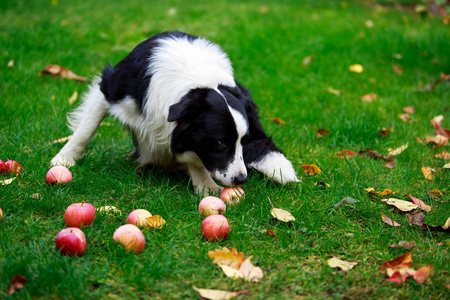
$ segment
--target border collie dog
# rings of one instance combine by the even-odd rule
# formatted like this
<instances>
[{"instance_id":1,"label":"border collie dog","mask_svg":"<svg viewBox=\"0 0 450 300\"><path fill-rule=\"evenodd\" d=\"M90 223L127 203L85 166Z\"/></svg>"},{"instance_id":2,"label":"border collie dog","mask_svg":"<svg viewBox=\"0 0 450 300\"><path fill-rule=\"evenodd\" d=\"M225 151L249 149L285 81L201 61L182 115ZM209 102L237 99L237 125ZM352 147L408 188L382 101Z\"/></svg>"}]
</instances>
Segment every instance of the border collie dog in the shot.
<instances>
[{"instance_id":1,"label":"border collie dog","mask_svg":"<svg viewBox=\"0 0 450 300\"><path fill-rule=\"evenodd\" d=\"M212 178L227 186L241 185L247 178L247 168L253 168L280 183L299 182L291 163L267 135L261 126L257 113L257 107L251 98L249 91L234 79L232 66L228 57L219 46L204 39L179 32L166 32L154 36L141 43L127 56L115 66L107 65L101 76L95 79L89 90L84 96L83 103L73 112L68 115L68 124L73 133L72 137L52 160L51 165L73 166L82 155L102 120L108 113L118 119L130 129L134 142L134 156L140 165L152 164L165 167L186 169L197 192L214 193L222 189Z\"/></svg>"}]
</instances>

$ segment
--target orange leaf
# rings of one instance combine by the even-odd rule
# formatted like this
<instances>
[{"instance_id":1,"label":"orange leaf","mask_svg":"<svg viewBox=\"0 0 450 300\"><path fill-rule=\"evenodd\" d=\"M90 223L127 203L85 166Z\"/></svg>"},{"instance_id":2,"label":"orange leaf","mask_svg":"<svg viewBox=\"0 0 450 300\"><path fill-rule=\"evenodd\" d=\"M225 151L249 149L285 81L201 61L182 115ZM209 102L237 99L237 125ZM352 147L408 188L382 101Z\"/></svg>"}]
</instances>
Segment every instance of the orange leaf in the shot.
<instances>
[{"instance_id":1,"label":"orange leaf","mask_svg":"<svg viewBox=\"0 0 450 300\"><path fill-rule=\"evenodd\" d=\"M276 123L281 125L285 125L285 121L278 117L274 117L276 118L272 118L271 120Z\"/></svg>"},{"instance_id":2,"label":"orange leaf","mask_svg":"<svg viewBox=\"0 0 450 300\"><path fill-rule=\"evenodd\" d=\"M17 290L24 288L27 281L27 280L24 276L20 275L16 275L12 277L11 282L7 288L7 294L10 295L14 294Z\"/></svg>"},{"instance_id":3,"label":"orange leaf","mask_svg":"<svg viewBox=\"0 0 450 300\"><path fill-rule=\"evenodd\" d=\"M346 158L350 158L354 156L356 153L354 151L345 149L344 150L336 152L335 156L333 157L337 157L342 159Z\"/></svg>"},{"instance_id":4,"label":"orange leaf","mask_svg":"<svg viewBox=\"0 0 450 300\"><path fill-rule=\"evenodd\" d=\"M386 223L391 226L398 227L402 226L401 225L385 215L381 212L382 217L382 221Z\"/></svg>"},{"instance_id":5,"label":"orange leaf","mask_svg":"<svg viewBox=\"0 0 450 300\"><path fill-rule=\"evenodd\" d=\"M50 64L50 65L46 66L43 70L39 72L39 75L46 74L50 74L56 76L61 76L59 77L75 80L82 82L85 82L89 80L85 77L82 77L77 75L71 71L64 67L58 65L54 65Z\"/></svg>"},{"instance_id":6,"label":"orange leaf","mask_svg":"<svg viewBox=\"0 0 450 300\"><path fill-rule=\"evenodd\" d=\"M208 255L212 260L213 258L213 263L229 266L236 269L239 269L241 265L245 260L244 253L242 252L238 252L236 248L232 248L231 252L228 248L224 247L222 250L218 249L214 251L210 251L209 250Z\"/></svg>"},{"instance_id":7,"label":"orange leaf","mask_svg":"<svg viewBox=\"0 0 450 300\"><path fill-rule=\"evenodd\" d=\"M422 169L421 169L423 174L425 178L425 179L429 180L433 180L434 178L432 173L434 170L432 168L428 167L422 167Z\"/></svg>"},{"instance_id":8,"label":"orange leaf","mask_svg":"<svg viewBox=\"0 0 450 300\"><path fill-rule=\"evenodd\" d=\"M381 137L386 137L391 130L390 128L383 128L378 131L378 135Z\"/></svg>"},{"instance_id":9,"label":"orange leaf","mask_svg":"<svg viewBox=\"0 0 450 300\"><path fill-rule=\"evenodd\" d=\"M386 189L382 192L377 193L380 195L387 196L393 194L393 191L389 189Z\"/></svg>"},{"instance_id":10,"label":"orange leaf","mask_svg":"<svg viewBox=\"0 0 450 300\"><path fill-rule=\"evenodd\" d=\"M409 268L411 267L412 259L411 252L409 252L396 258L392 260L387 261L381 265L380 269L386 269L390 268L392 269Z\"/></svg>"},{"instance_id":11,"label":"orange leaf","mask_svg":"<svg viewBox=\"0 0 450 300\"><path fill-rule=\"evenodd\" d=\"M323 172L314 164L310 164L312 165L303 165L302 167L304 172L308 174L309 175L314 175L318 173Z\"/></svg>"},{"instance_id":12,"label":"orange leaf","mask_svg":"<svg viewBox=\"0 0 450 300\"><path fill-rule=\"evenodd\" d=\"M415 106L409 106L407 107L403 107L403 112L410 114L414 114L415 110Z\"/></svg>"},{"instance_id":13,"label":"orange leaf","mask_svg":"<svg viewBox=\"0 0 450 300\"><path fill-rule=\"evenodd\" d=\"M166 223L166 222L161 216L157 215L153 215L153 216L146 218L146 220L149 226L147 227L150 229L156 228L157 229L161 229Z\"/></svg>"},{"instance_id":14,"label":"orange leaf","mask_svg":"<svg viewBox=\"0 0 450 300\"><path fill-rule=\"evenodd\" d=\"M367 94L363 96L362 96L361 100L365 102L373 102L373 99L374 101L377 97L377 95L373 93L368 93L370 94Z\"/></svg>"},{"instance_id":15,"label":"orange leaf","mask_svg":"<svg viewBox=\"0 0 450 300\"><path fill-rule=\"evenodd\" d=\"M429 277L433 268L433 267L430 262L428 266L424 266L418 269L413 276L414 280L419 284L423 284Z\"/></svg>"}]
</instances>

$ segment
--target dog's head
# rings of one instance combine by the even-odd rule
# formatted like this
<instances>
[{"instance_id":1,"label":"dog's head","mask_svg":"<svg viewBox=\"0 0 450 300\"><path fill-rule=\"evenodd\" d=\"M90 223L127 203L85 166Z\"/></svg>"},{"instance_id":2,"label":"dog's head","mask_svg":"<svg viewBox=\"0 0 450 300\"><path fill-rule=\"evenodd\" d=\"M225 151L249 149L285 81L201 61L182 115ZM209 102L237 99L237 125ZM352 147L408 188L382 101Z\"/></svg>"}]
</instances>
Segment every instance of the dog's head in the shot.
<instances>
[{"instance_id":1,"label":"dog's head","mask_svg":"<svg viewBox=\"0 0 450 300\"><path fill-rule=\"evenodd\" d=\"M245 110L245 98L240 96L238 87L231 88L220 86L216 89L206 88L192 89L177 103L169 108L168 122L176 122L171 139L171 149L174 155L179 156L187 153L196 155L184 155L192 161L184 161L184 163L198 163L198 157L206 169L218 180L223 184L229 186L242 184L247 178L247 170L243 158L243 151L242 142L248 132L248 122Z\"/></svg>"}]
</instances>

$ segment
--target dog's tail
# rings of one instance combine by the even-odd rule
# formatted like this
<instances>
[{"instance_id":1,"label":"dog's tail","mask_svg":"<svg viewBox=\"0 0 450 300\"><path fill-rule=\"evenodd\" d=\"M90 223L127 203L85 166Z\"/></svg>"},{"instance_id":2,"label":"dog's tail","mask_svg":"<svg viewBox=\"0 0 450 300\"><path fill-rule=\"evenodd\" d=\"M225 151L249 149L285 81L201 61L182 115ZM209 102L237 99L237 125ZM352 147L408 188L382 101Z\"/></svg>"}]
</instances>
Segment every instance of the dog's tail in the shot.
<instances>
[{"instance_id":1,"label":"dog's tail","mask_svg":"<svg viewBox=\"0 0 450 300\"><path fill-rule=\"evenodd\" d=\"M109 106L105 96L100 89L100 83L102 79L99 77L95 77L90 87L88 92L83 96L83 100L81 105L76 108L75 110L68 114L67 119L67 125L74 133L83 119L90 114L98 112L103 114L105 112L101 112ZM99 110L100 107L104 108Z\"/></svg>"}]
</instances>

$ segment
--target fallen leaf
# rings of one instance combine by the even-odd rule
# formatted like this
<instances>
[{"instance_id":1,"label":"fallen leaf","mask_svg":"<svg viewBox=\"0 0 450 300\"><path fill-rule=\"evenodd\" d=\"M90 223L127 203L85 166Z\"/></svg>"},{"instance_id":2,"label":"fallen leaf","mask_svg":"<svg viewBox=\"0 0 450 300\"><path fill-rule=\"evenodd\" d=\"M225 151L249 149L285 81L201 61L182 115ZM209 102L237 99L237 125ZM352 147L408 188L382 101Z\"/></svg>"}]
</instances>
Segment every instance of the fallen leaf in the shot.
<instances>
[{"instance_id":1,"label":"fallen leaf","mask_svg":"<svg viewBox=\"0 0 450 300\"><path fill-rule=\"evenodd\" d=\"M9 285L7 288L7 294L10 295L14 294L17 290L22 289L24 288L27 281L27 280L24 276L20 275L17 275L13 276Z\"/></svg>"},{"instance_id":2,"label":"fallen leaf","mask_svg":"<svg viewBox=\"0 0 450 300\"><path fill-rule=\"evenodd\" d=\"M271 120L276 123L281 125L285 125L285 121L278 117L274 117L276 118L272 118Z\"/></svg>"},{"instance_id":3,"label":"fallen leaf","mask_svg":"<svg viewBox=\"0 0 450 300\"><path fill-rule=\"evenodd\" d=\"M390 128L383 128L379 130L378 131L378 135L381 137L386 137L391 130Z\"/></svg>"},{"instance_id":4,"label":"fallen leaf","mask_svg":"<svg viewBox=\"0 0 450 300\"><path fill-rule=\"evenodd\" d=\"M394 259L385 262L381 265L380 269L386 269L390 268L392 269L409 268L411 267L412 259L411 251L403 255L399 256Z\"/></svg>"},{"instance_id":5,"label":"fallen leaf","mask_svg":"<svg viewBox=\"0 0 450 300\"><path fill-rule=\"evenodd\" d=\"M13 68L14 66L14 60L10 60L7 65L8 68Z\"/></svg>"},{"instance_id":6,"label":"fallen leaf","mask_svg":"<svg viewBox=\"0 0 450 300\"><path fill-rule=\"evenodd\" d=\"M393 65L393 69L394 73L395 73L399 75L401 75L403 72L403 70L401 66L399 65Z\"/></svg>"},{"instance_id":7,"label":"fallen leaf","mask_svg":"<svg viewBox=\"0 0 450 300\"><path fill-rule=\"evenodd\" d=\"M344 199L334 205L335 208L337 208L343 205L350 204L354 204L358 202L360 202L360 201L351 197L345 197Z\"/></svg>"},{"instance_id":8,"label":"fallen leaf","mask_svg":"<svg viewBox=\"0 0 450 300\"><path fill-rule=\"evenodd\" d=\"M440 126L441 125L444 118L444 116L443 115L439 115L434 117L432 117L434 118L430 120L430 121L433 126L438 125Z\"/></svg>"},{"instance_id":9,"label":"fallen leaf","mask_svg":"<svg viewBox=\"0 0 450 300\"><path fill-rule=\"evenodd\" d=\"M446 164L441 168L446 169L450 169L450 163L448 163Z\"/></svg>"},{"instance_id":10,"label":"fallen leaf","mask_svg":"<svg viewBox=\"0 0 450 300\"><path fill-rule=\"evenodd\" d=\"M316 182L315 181L314 186L324 187L327 188L331 187L331 185L323 181L319 181L321 182Z\"/></svg>"},{"instance_id":11,"label":"fallen leaf","mask_svg":"<svg viewBox=\"0 0 450 300\"><path fill-rule=\"evenodd\" d=\"M228 248L225 247L221 249L223 250L217 249L214 251L210 251L209 250L208 255L212 260L213 258L213 263L224 265L237 269L239 269L241 265L245 260L243 251L238 253L238 252L236 248L232 248L231 252Z\"/></svg>"},{"instance_id":12,"label":"fallen leaf","mask_svg":"<svg viewBox=\"0 0 450 300\"><path fill-rule=\"evenodd\" d=\"M402 268L404 269L396 270L392 269L392 274L387 274L389 275L391 276L385 281L390 281L396 283L402 283L406 282L406 279L410 276L410 272L408 272L406 268ZM412 268L411 270L413 271Z\"/></svg>"},{"instance_id":13,"label":"fallen leaf","mask_svg":"<svg viewBox=\"0 0 450 300\"><path fill-rule=\"evenodd\" d=\"M309 175L314 175L319 173L322 172L315 164L310 164L312 165L304 165L302 166L304 173L307 173Z\"/></svg>"},{"instance_id":14,"label":"fallen leaf","mask_svg":"<svg viewBox=\"0 0 450 300\"><path fill-rule=\"evenodd\" d=\"M429 180L433 180L434 178L433 174L432 174L435 170L429 167L422 167L421 169L423 174L425 178L425 179Z\"/></svg>"},{"instance_id":15,"label":"fallen leaf","mask_svg":"<svg viewBox=\"0 0 450 300\"><path fill-rule=\"evenodd\" d=\"M330 267L335 268L339 268L344 271L348 271L354 267L355 265L359 265L358 264L357 262L351 262L343 260L340 259L334 256L332 258L327 261L327 263Z\"/></svg>"},{"instance_id":16,"label":"fallen leaf","mask_svg":"<svg viewBox=\"0 0 450 300\"><path fill-rule=\"evenodd\" d=\"M448 81L450 76L450 75L443 73L441 73L440 76L440 78L433 82L426 85L421 89L419 89L419 91L426 92L433 91L436 85L444 81Z\"/></svg>"},{"instance_id":17,"label":"fallen leaf","mask_svg":"<svg viewBox=\"0 0 450 300\"><path fill-rule=\"evenodd\" d=\"M370 193L376 193L376 192L375 188L371 187L370 188L366 188L365 190Z\"/></svg>"},{"instance_id":18,"label":"fallen leaf","mask_svg":"<svg viewBox=\"0 0 450 300\"><path fill-rule=\"evenodd\" d=\"M436 145L439 147L448 144L449 137L448 139L447 137L440 135L436 135L435 137L431 137L429 136L425 137L424 143L431 143Z\"/></svg>"},{"instance_id":19,"label":"fallen leaf","mask_svg":"<svg viewBox=\"0 0 450 300\"><path fill-rule=\"evenodd\" d=\"M447 137L445 138L450 138L450 130L447 129L440 126L440 124L434 123L431 124L436 128L435 132L437 135Z\"/></svg>"},{"instance_id":20,"label":"fallen leaf","mask_svg":"<svg viewBox=\"0 0 450 300\"><path fill-rule=\"evenodd\" d=\"M428 212L431 210L431 206L427 205L421 200L408 194L406 194L414 204L418 205L418 208Z\"/></svg>"},{"instance_id":21,"label":"fallen leaf","mask_svg":"<svg viewBox=\"0 0 450 300\"><path fill-rule=\"evenodd\" d=\"M409 145L409 143L406 144L400 147L393 149L388 149L388 155L394 156L398 155L407 149Z\"/></svg>"},{"instance_id":22,"label":"fallen leaf","mask_svg":"<svg viewBox=\"0 0 450 300\"><path fill-rule=\"evenodd\" d=\"M354 151L345 149L337 152L336 153L334 157L335 157L343 159L347 158L347 159L352 157L357 154Z\"/></svg>"},{"instance_id":23,"label":"fallen leaf","mask_svg":"<svg viewBox=\"0 0 450 300\"><path fill-rule=\"evenodd\" d=\"M365 27L372 28L374 27L374 24L372 20L366 20L365 25L367 26Z\"/></svg>"},{"instance_id":24,"label":"fallen leaf","mask_svg":"<svg viewBox=\"0 0 450 300\"><path fill-rule=\"evenodd\" d=\"M432 198L438 196L438 197L442 197L443 196L442 192L438 189L434 189L430 191L429 190L429 194Z\"/></svg>"},{"instance_id":25,"label":"fallen leaf","mask_svg":"<svg viewBox=\"0 0 450 300\"><path fill-rule=\"evenodd\" d=\"M395 206L399 210L404 212L413 210L417 208L419 206L415 204L408 201L406 201L398 199L392 198L388 198L390 199L383 199L382 201L389 205Z\"/></svg>"},{"instance_id":26,"label":"fallen leaf","mask_svg":"<svg viewBox=\"0 0 450 300\"><path fill-rule=\"evenodd\" d=\"M89 80L85 77L82 77L77 75L71 71L64 67L50 64L50 65L46 66L43 70L39 72L39 75L46 74L50 74L55 76L59 76L63 78L80 81L81 82L85 82Z\"/></svg>"},{"instance_id":27,"label":"fallen leaf","mask_svg":"<svg viewBox=\"0 0 450 300\"><path fill-rule=\"evenodd\" d=\"M149 226L148 228L151 229L153 228L160 229L166 224L166 222L161 216L157 215L153 215L153 216L146 218L146 220Z\"/></svg>"},{"instance_id":28,"label":"fallen leaf","mask_svg":"<svg viewBox=\"0 0 450 300\"><path fill-rule=\"evenodd\" d=\"M331 132L325 129L318 129L316 133L318 138L322 138L323 136L327 136L331 134Z\"/></svg>"},{"instance_id":29,"label":"fallen leaf","mask_svg":"<svg viewBox=\"0 0 450 300\"><path fill-rule=\"evenodd\" d=\"M394 221L390 218L385 215L381 212L382 217L382 221L386 223L391 226L398 227L402 226L401 225L395 221Z\"/></svg>"},{"instance_id":30,"label":"fallen leaf","mask_svg":"<svg viewBox=\"0 0 450 300\"><path fill-rule=\"evenodd\" d=\"M384 196L388 196L394 193L391 189L386 189L382 192L377 192L377 194Z\"/></svg>"},{"instance_id":31,"label":"fallen leaf","mask_svg":"<svg viewBox=\"0 0 450 300\"><path fill-rule=\"evenodd\" d=\"M276 237L276 235L274 231L267 229L266 231L266 235L273 237Z\"/></svg>"},{"instance_id":32,"label":"fallen leaf","mask_svg":"<svg viewBox=\"0 0 450 300\"><path fill-rule=\"evenodd\" d=\"M415 106L406 106L408 107L403 107L403 112L410 114L414 114L415 110Z\"/></svg>"},{"instance_id":33,"label":"fallen leaf","mask_svg":"<svg viewBox=\"0 0 450 300\"><path fill-rule=\"evenodd\" d=\"M272 208L270 212L273 217L279 220L284 222L295 221L295 217L289 212L285 210L277 208Z\"/></svg>"},{"instance_id":34,"label":"fallen leaf","mask_svg":"<svg viewBox=\"0 0 450 300\"><path fill-rule=\"evenodd\" d=\"M236 269L232 267L226 265L220 264L218 264L219 266L222 270L226 277L234 279L239 279L239 269Z\"/></svg>"},{"instance_id":35,"label":"fallen leaf","mask_svg":"<svg viewBox=\"0 0 450 300\"><path fill-rule=\"evenodd\" d=\"M401 114L400 113L399 118L405 122L410 122L411 120L411 116L408 114Z\"/></svg>"},{"instance_id":36,"label":"fallen leaf","mask_svg":"<svg viewBox=\"0 0 450 300\"><path fill-rule=\"evenodd\" d=\"M365 102L369 102L369 103L374 101L377 97L377 95L373 93L368 93L370 94L367 94L361 97L361 100Z\"/></svg>"},{"instance_id":37,"label":"fallen leaf","mask_svg":"<svg viewBox=\"0 0 450 300\"><path fill-rule=\"evenodd\" d=\"M365 155L372 159L381 159L387 162L394 161L395 159L394 157L389 155L387 156L382 155L377 152L376 150L370 149L366 149L358 152L359 157L360 156L364 156Z\"/></svg>"},{"instance_id":38,"label":"fallen leaf","mask_svg":"<svg viewBox=\"0 0 450 300\"><path fill-rule=\"evenodd\" d=\"M450 228L450 218L448 218L445 223L446 224L442 225L442 227L445 231L446 230Z\"/></svg>"},{"instance_id":39,"label":"fallen leaf","mask_svg":"<svg viewBox=\"0 0 450 300\"><path fill-rule=\"evenodd\" d=\"M408 222L410 225L423 226L423 222L425 217L421 211L418 210L413 213L406 213L407 219L408 217Z\"/></svg>"},{"instance_id":40,"label":"fallen leaf","mask_svg":"<svg viewBox=\"0 0 450 300\"><path fill-rule=\"evenodd\" d=\"M402 241L401 241L396 244L392 244L391 243L390 248L404 248L409 250L414 248L415 244L414 242Z\"/></svg>"},{"instance_id":41,"label":"fallen leaf","mask_svg":"<svg viewBox=\"0 0 450 300\"><path fill-rule=\"evenodd\" d=\"M351 72L358 73L362 73L363 71L363 66L359 64L354 64L350 66L349 69Z\"/></svg>"},{"instance_id":42,"label":"fallen leaf","mask_svg":"<svg viewBox=\"0 0 450 300\"><path fill-rule=\"evenodd\" d=\"M436 154L435 157L440 159L449 160L450 158L450 153L448 152L442 151L444 152L439 153L441 154Z\"/></svg>"},{"instance_id":43,"label":"fallen leaf","mask_svg":"<svg viewBox=\"0 0 450 300\"><path fill-rule=\"evenodd\" d=\"M73 135L70 135L68 136L54 140L52 142L53 144L58 143L60 143L68 141L72 136Z\"/></svg>"},{"instance_id":44,"label":"fallen leaf","mask_svg":"<svg viewBox=\"0 0 450 300\"><path fill-rule=\"evenodd\" d=\"M193 289L198 292L200 296L206 299L215 300L228 300L232 298L241 294L249 292L247 291L249 290L245 290L237 292L233 292L221 290L206 289L198 288L194 286L192 286Z\"/></svg>"},{"instance_id":45,"label":"fallen leaf","mask_svg":"<svg viewBox=\"0 0 450 300\"><path fill-rule=\"evenodd\" d=\"M303 59L302 64L303 66L307 66L310 65L311 62L315 59L315 55L314 54L309 56L308 56Z\"/></svg>"},{"instance_id":46,"label":"fallen leaf","mask_svg":"<svg viewBox=\"0 0 450 300\"><path fill-rule=\"evenodd\" d=\"M69 101L68 99L69 106L73 104L78 98L78 93L76 89L73 94L69 99Z\"/></svg>"},{"instance_id":47,"label":"fallen leaf","mask_svg":"<svg viewBox=\"0 0 450 300\"><path fill-rule=\"evenodd\" d=\"M257 282L261 279L263 278L263 272L261 268L257 267L254 266L251 262L251 257L249 257L242 263L239 269L238 276L243 279L247 281Z\"/></svg>"},{"instance_id":48,"label":"fallen leaf","mask_svg":"<svg viewBox=\"0 0 450 300\"><path fill-rule=\"evenodd\" d=\"M18 177L13 177L8 179L2 180L0 180L1 185L4 186L8 185L12 183L12 181L13 181Z\"/></svg>"},{"instance_id":49,"label":"fallen leaf","mask_svg":"<svg viewBox=\"0 0 450 300\"><path fill-rule=\"evenodd\" d=\"M343 92L339 90L334 89L330 87L327 89L327 92L335 95L339 95L338 96L342 94Z\"/></svg>"},{"instance_id":50,"label":"fallen leaf","mask_svg":"<svg viewBox=\"0 0 450 300\"><path fill-rule=\"evenodd\" d=\"M433 268L433 267L430 262L428 266L424 266L420 268L414 273L413 277L415 281L419 284L423 284L429 277Z\"/></svg>"},{"instance_id":51,"label":"fallen leaf","mask_svg":"<svg viewBox=\"0 0 450 300\"><path fill-rule=\"evenodd\" d=\"M395 162L396 161L390 161L392 162L388 162L385 166L387 168L392 169L396 167Z\"/></svg>"}]
</instances>

